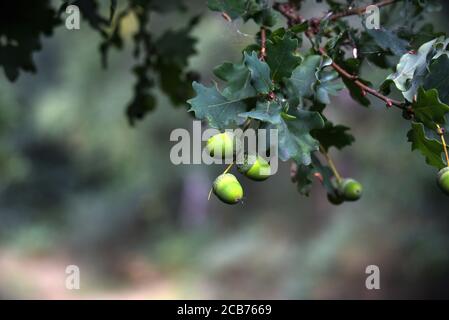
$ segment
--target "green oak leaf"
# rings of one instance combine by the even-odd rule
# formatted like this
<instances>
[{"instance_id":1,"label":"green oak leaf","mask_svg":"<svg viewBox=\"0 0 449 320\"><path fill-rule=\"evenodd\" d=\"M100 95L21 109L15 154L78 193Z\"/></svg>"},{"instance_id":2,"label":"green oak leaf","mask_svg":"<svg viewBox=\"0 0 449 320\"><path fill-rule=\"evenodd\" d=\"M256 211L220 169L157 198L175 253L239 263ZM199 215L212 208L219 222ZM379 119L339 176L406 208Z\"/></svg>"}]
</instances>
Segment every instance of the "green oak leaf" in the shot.
<instances>
[{"instance_id":1,"label":"green oak leaf","mask_svg":"<svg viewBox=\"0 0 449 320\"><path fill-rule=\"evenodd\" d=\"M157 40L155 44L155 48L162 60L169 61L181 67L186 67L188 64L188 59L196 53L195 46L197 40L190 34L192 29L196 24L196 21L195 23L179 30L175 31L169 30L162 34Z\"/></svg>"},{"instance_id":2,"label":"green oak leaf","mask_svg":"<svg viewBox=\"0 0 449 320\"><path fill-rule=\"evenodd\" d=\"M227 83L222 92L223 96L229 99L243 99L256 96L257 92L251 84L251 74L249 70L245 65L241 64L235 64L228 62L226 62L221 65L216 67L214 70L214 74L219 78L227 82Z\"/></svg>"},{"instance_id":3,"label":"green oak leaf","mask_svg":"<svg viewBox=\"0 0 449 320\"><path fill-rule=\"evenodd\" d=\"M391 54L380 47L374 40L367 32L362 32L360 36L354 40L356 44L358 56L360 58L359 62L365 58L380 68L385 69L391 67L390 62L388 58Z\"/></svg>"},{"instance_id":4,"label":"green oak leaf","mask_svg":"<svg viewBox=\"0 0 449 320\"><path fill-rule=\"evenodd\" d=\"M280 81L286 77L290 77L293 69L301 62L301 58L293 54L298 46L298 40L291 37L289 33L285 33L282 37L274 35L267 41L266 46L267 54L266 61L269 66L271 70L273 81Z\"/></svg>"},{"instance_id":5,"label":"green oak leaf","mask_svg":"<svg viewBox=\"0 0 449 320\"><path fill-rule=\"evenodd\" d=\"M391 51L394 55L399 56L403 55L407 52L408 42L400 38L394 33L390 30L382 28L378 29L367 29L366 27L366 32L373 38L377 45L381 47L382 49Z\"/></svg>"},{"instance_id":6,"label":"green oak leaf","mask_svg":"<svg viewBox=\"0 0 449 320\"><path fill-rule=\"evenodd\" d=\"M425 77L424 81L423 86L426 90L434 88L434 89L438 90L439 97L444 104L449 104L449 83L448 79L449 71L449 57L446 55L442 55L433 62L430 66L430 70L429 74Z\"/></svg>"},{"instance_id":7,"label":"green oak leaf","mask_svg":"<svg viewBox=\"0 0 449 320\"><path fill-rule=\"evenodd\" d=\"M299 24L296 24L290 27L289 30L294 33L301 33L307 31L307 30L309 27L309 22L307 21L305 21Z\"/></svg>"},{"instance_id":8,"label":"green oak leaf","mask_svg":"<svg viewBox=\"0 0 449 320\"><path fill-rule=\"evenodd\" d=\"M292 159L301 164L308 165L311 163L311 153L319 149L319 142L310 135L310 130L317 129L324 127L324 122L319 113L302 110L294 110L289 113L289 117L282 116L279 123L270 125L269 128L273 128L278 129L278 136L279 156L282 161L286 161Z\"/></svg>"},{"instance_id":9,"label":"green oak leaf","mask_svg":"<svg viewBox=\"0 0 449 320\"><path fill-rule=\"evenodd\" d=\"M317 81L316 73L319 69L321 62L321 56L317 55L308 55L302 62L299 66L294 69L291 76L288 81L289 85L292 86L300 97L310 97L314 95L314 86Z\"/></svg>"},{"instance_id":10,"label":"green oak leaf","mask_svg":"<svg viewBox=\"0 0 449 320\"><path fill-rule=\"evenodd\" d=\"M437 59L445 55L445 56L449 56L449 52L447 49L449 45L449 38L445 38L444 36L438 38L434 46L435 48L436 53L435 54L433 57L433 59Z\"/></svg>"},{"instance_id":11,"label":"green oak leaf","mask_svg":"<svg viewBox=\"0 0 449 320\"><path fill-rule=\"evenodd\" d=\"M319 72L318 77L318 82L315 89L315 98L321 103L326 104L330 104L330 95L337 95L339 91L341 91L345 86L339 81L334 81L339 79L339 73L333 70L331 71L323 71Z\"/></svg>"},{"instance_id":12,"label":"green oak leaf","mask_svg":"<svg viewBox=\"0 0 449 320\"><path fill-rule=\"evenodd\" d=\"M412 151L417 150L426 158L426 163L439 169L443 169L446 165L443 160L442 155L443 151L443 146L438 140L434 139L430 139L426 136L423 123L412 122L412 129L407 133L408 141L412 143Z\"/></svg>"},{"instance_id":13,"label":"green oak leaf","mask_svg":"<svg viewBox=\"0 0 449 320\"><path fill-rule=\"evenodd\" d=\"M412 108L414 112L415 118L418 122L422 122L427 128L431 129L435 129L437 124L445 124L445 116L449 111L449 106L441 102L438 96L438 92L435 88L427 91L421 87L419 88L417 97L416 101L412 104Z\"/></svg>"},{"instance_id":14,"label":"green oak leaf","mask_svg":"<svg viewBox=\"0 0 449 320\"><path fill-rule=\"evenodd\" d=\"M333 195L335 195L336 191L335 184L334 186L333 179L334 175L330 167L323 165L316 155L312 153L312 164L314 169L314 173L318 173L321 175L322 179L322 183L328 194Z\"/></svg>"},{"instance_id":15,"label":"green oak leaf","mask_svg":"<svg viewBox=\"0 0 449 320\"><path fill-rule=\"evenodd\" d=\"M208 5L209 9L213 11L224 12L233 20L245 14L247 10L248 1L246 0L208 0Z\"/></svg>"},{"instance_id":16,"label":"green oak leaf","mask_svg":"<svg viewBox=\"0 0 449 320\"><path fill-rule=\"evenodd\" d=\"M333 181L333 173L331 169L327 166L323 165L316 155L312 154L311 158L312 160L311 165L297 164L297 170L293 180L297 183L297 188L299 193L303 195L308 196L310 193L314 176L317 172L322 178L322 184L326 190L327 194L335 195L336 190Z\"/></svg>"},{"instance_id":17,"label":"green oak leaf","mask_svg":"<svg viewBox=\"0 0 449 320\"><path fill-rule=\"evenodd\" d=\"M250 55L245 52L244 55L244 63L249 70L251 74L252 84L257 91L262 94L267 94L273 90L273 84L270 75L270 68L268 64L258 58L257 54L254 50Z\"/></svg>"},{"instance_id":18,"label":"green oak leaf","mask_svg":"<svg viewBox=\"0 0 449 320\"><path fill-rule=\"evenodd\" d=\"M338 148L336 149L341 149L352 144L355 140L353 136L346 132L351 128L341 125L334 125L331 121L326 121L324 127L320 129L313 130L311 133L314 138L318 140L323 148L327 151L331 146Z\"/></svg>"},{"instance_id":19,"label":"green oak leaf","mask_svg":"<svg viewBox=\"0 0 449 320\"><path fill-rule=\"evenodd\" d=\"M422 45L416 53L407 53L402 56L396 68L396 72L387 77L387 83L390 79L410 103L413 99L427 72L429 56L433 51L434 45L437 39L435 39Z\"/></svg>"},{"instance_id":20,"label":"green oak leaf","mask_svg":"<svg viewBox=\"0 0 449 320\"><path fill-rule=\"evenodd\" d=\"M210 10L214 11L223 12L227 14L232 20L234 20L240 17L245 21L246 21L252 18L256 23L264 25L271 27L276 24L276 14L274 10L270 8L265 0L208 0L208 6Z\"/></svg>"},{"instance_id":21,"label":"green oak leaf","mask_svg":"<svg viewBox=\"0 0 449 320\"><path fill-rule=\"evenodd\" d=\"M250 118L269 123L274 124L279 124L281 121L281 116L282 108L280 104L274 101L258 101L255 109L248 112L242 113L238 116L245 118Z\"/></svg>"},{"instance_id":22,"label":"green oak leaf","mask_svg":"<svg viewBox=\"0 0 449 320\"><path fill-rule=\"evenodd\" d=\"M191 106L190 111L194 111L196 119L206 119L211 127L219 129L224 129L232 122L239 124L241 123L242 118L238 116L242 112L246 111L246 105L243 101L243 99L239 99L229 100L220 93L216 86L206 87L199 83L193 81L193 88L197 94L196 97L187 101Z\"/></svg>"},{"instance_id":23,"label":"green oak leaf","mask_svg":"<svg viewBox=\"0 0 449 320\"><path fill-rule=\"evenodd\" d=\"M312 187L313 179L313 167L314 166L310 165L297 164L296 174L293 178L293 182L296 182L298 192L302 195L309 196Z\"/></svg>"}]
</instances>

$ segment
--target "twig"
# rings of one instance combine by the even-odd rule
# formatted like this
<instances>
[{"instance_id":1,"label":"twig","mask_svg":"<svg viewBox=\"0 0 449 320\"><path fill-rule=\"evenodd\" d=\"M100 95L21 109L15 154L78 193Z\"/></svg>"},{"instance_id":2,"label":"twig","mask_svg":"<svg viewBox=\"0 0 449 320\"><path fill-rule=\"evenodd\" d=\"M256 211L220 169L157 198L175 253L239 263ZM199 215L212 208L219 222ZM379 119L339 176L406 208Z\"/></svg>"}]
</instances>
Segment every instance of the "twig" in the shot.
<instances>
[{"instance_id":1,"label":"twig","mask_svg":"<svg viewBox=\"0 0 449 320\"><path fill-rule=\"evenodd\" d=\"M287 18L287 22L290 27L296 24L300 24L305 20L298 14L297 9L293 4L289 3L275 3L273 6L274 9L278 11L286 18Z\"/></svg>"},{"instance_id":2,"label":"twig","mask_svg":"<svg viewBox=\"0 0 449 320\"><path fill-rule=\"evenodd\" d=\"M373 5L380 8L381 7L389 5L399 1L400 0L382 0L384 1L379 1L379 2L364 6L350 9L340 12L333 14L327 18L331 20L336 20L340 18L349 16L354 15L360 15L365 13L367 8L371 5ZM326 14L326 16L320 19L321 20L327 16Z\"/></svg>"},{"instance_id":3,"label":"twig","mask_svg":"<svg viewBox=\"0 0 449 320\"><path fill-rule=\"evenodd\" d=\"M369 87L359 80L357 76L351 74L339 65L333 60L331 66L343 77L352 81L358 87L362 90L362 93L369 93L374 96L382 100L386 103L387 107L395 106L403 110L407 110L404 103L390 98L382 94L374 89ZM327 54L324 48L320 48L319 51L322 55L327 56Z\"/></svg>"},{"instance_id":4,"label":"twig","mask_svg":"<svg viewBox=\"0 0 449 320\"><path fill-rule=\"evenodd\" d=\"M447 148L447 146L444 135L444 129L439 126L439 124L436 124L437 128L437 132L440 137L442 142L445 155L446 159L446 163L448 167L449 165L449 156Z\"/></svg>"},{"instance_id":5,"label":"twig","mask_svg":"<svg viewBox=\"0 0 449 320\"><path fill-rule=\"evenodd\" d=\"M333 161L322 145L320 145L320 151L323 155L328 163L338 183L342 182L342 178L337 169Z\"/></svg>"},{"instance_id":6,"label":"twig","mask_svg":"<svg viewBox=\"0 0 449 320\"><path fill-rule=\"evenodd\" d=\"M266 31L264 27L262 26L260 31L261 33L261 48L259 58L261 60L265 60L266 56Z\"/></svg>"},{"instance_id":7,"label":"twig","mask_svg":"<svg viewBox=\"0 0 449 320\"><path fill-rule=\"evenodd\" d=\"M320 24L322 20L329 19L333 21L337 20L341 18L353 15L359 15L365 13L367 8L371 5L367 5L365 6L348 9L344 11L335 13L329 13L319 18L316 17L309 19L309 29L305 33L308 38L309 38L314 34L318 33ZM295 4L291 2L283 3L278 3L276 2L273 6L273 8L281 13L287 20L288 26L290 27L296 24L304 23L305 19L299 14L298 9ZM390 5L401 0L384 0L373 4L370 4L379 7Z\"/></svg>"}]
</instances>

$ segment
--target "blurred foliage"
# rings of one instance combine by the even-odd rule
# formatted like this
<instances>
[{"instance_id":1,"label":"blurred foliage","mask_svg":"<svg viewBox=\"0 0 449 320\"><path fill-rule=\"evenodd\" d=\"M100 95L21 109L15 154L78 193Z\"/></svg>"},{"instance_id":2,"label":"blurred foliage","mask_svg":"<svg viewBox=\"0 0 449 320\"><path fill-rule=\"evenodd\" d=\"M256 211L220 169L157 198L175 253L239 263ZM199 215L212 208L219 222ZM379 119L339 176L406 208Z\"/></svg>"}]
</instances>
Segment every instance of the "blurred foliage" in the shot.
<instances>
[{"instance_id":1,"label":"blurred foliage","mask_svg":"<svg viewBox=\"0 0 449 320\"><path fill-rule=\"evenodd\" d=\"M98 35L82 25L81 30L70 32L62 28L54 29L54 37L41 39L43 50L33 56L39 72L35 75L22 74L13 84L0 77L0 297L67 297L68 293L58 280L67 264L78 264L82 270L83 288L69 297L111 297L112 292L123 292L113 297L171 298L449 298L449 217L447 213L449 200L436 189L433 170L423 165L419 154L411 154L405 136L409 128L401 118L393 116L373 100L371 109L359 108L347 93L332 99L332 107L325 111L326 117L353 128L353 134L360 138L345 153L334 156L344 175L356 174L367 188L367 195L358 203L335 207L327 204L324 189L313 179L314 194L308 198L300 197L287 179L289 168L282 165L277 175L260 184L243 182L248 198L242 206L229 207L207 197L212 177L224 169L215 167L175 166L169 162L169 135L172 129L181 127L190 129L192 120L184 110L169 108L172 102L158 87L153 92L161 107L137 128L130 128L123 116L123 106L133 98L131 69L135 62L132 49L126 45L121 53L110 51L107 70L103 70L98 60ZM217 14L208 13L192 30L193 37L202 34L195 46L198 54L185 62L189 69L198 70L206 81L210 81L212 67L225 59L234 60L239 57L239 50L250 42L245 34L255 35L255 24L228 23ZM177 12L167 15L152 15L151 30L160 36L169 28L183 29L190 19ZM376 263L381 269L381 291L365 290L365 266ZM362 76L369 74L379 81L387 75L367 63L362 66ZM123 20L124 42L132 40L134 19ZM447 29L444 11L439 17L439 27ZM49 284L49 279L58 279L54 287ZM322 10L315 6L304 10Z\"/></svg>"},{"instance_id":2,"label":"blurred foliage","mask_svg":"<svg viewBox=\"0 0 449 320\"><path fill-rule=\"evenodd\" d=\"M26 1L6 1L1 4L0 29L0 64L3 68L8 79L14 81L18 78L20 70L28 72L36 72L36 67L32 57L33 51L41 50L41 34L50 35L56 27L60 26L67 8L72 5L77 6L82 16L92 29L100 34L101 38L99 45L103 66L107 67L108 54L111 48L122 50L126 39L123 34L124 25L132 17L136 26L136 31L132 37L134 48L133 54L136 62L132 69L137 80L134 86L134 96L127 105L127 116L131 125L156 107L156 98L152 90L158 82L162 91L169 96L173 105L182 105L191 95L191 90L187 84L199 77L196 72L186 70L188 57L195 53L194 46L196 39L190 36L191 30L199 22L199 16L192 17L185 27L176 31L168 30L157 38L149 27L151 16L155 14L168 14L179 11L186 13L187 8L182 0L168 0L164 1L146 0L109 1L109 16L104 14L106 1L88 0L65 0L58 6L57 1L44 0L30 3ZM190 2L190 6L195 7L195 3Z\"/></svg>"}]
</instances>

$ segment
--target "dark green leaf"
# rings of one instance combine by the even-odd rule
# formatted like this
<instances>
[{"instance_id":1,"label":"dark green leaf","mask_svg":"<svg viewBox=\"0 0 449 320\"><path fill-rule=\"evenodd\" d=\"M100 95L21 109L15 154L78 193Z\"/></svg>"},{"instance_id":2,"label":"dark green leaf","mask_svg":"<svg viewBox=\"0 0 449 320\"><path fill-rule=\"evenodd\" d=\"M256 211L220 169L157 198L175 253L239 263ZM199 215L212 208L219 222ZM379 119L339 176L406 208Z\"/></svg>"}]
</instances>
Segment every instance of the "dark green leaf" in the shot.
<instances>
[{"instance_id":1,"label":"dark green leaf","mask_svg":"<svg viewBox=\"0 0 449 320\"><path fill-rule=\"evenodd\" d=\"M309 55L302 62L299 66L294 69L291 76L289 80L290 85L296 90L298 96L303 97L310 97L314 95L314 86L317 81L316 73L319 69L321 61L321 56L317 55Z\"/></svg>"},{"instance_id":2,"label":"dark green leaf","mask_svg":"<svg viewBox=\"0 0 449 320\"><path fill-rule=\"evenodd\" d=\"M269 66L258 58L257 53L253 51L251 55L245 52L244 55L244 63L249 70L251 74L252 84L257 91L262 94L267 94L272 91L273 85L270 76L270 70Z\"/></svg>"},{"instance_id":3,"label":"dark green leaf","mask_svg":"<svg viewBox=\"0 0 449 320\"><path fill-rule=\"evenodd\" d=\"M433 139L429 139L425 134L424 126L422 123L418 123L412 122L412 129L408 133L408 141L412 143L412 150L417 150L426 158L426 163L439 169L443 169L446 165L443 160L442 155L443 151L443 147L441 143L437 140Z\"/></svg>"},{"instance_id":4,"label":"dark green leaf","mask_svg":"<svg viewBox=\"0 0 449 320\"><path fill-rule=\"evenodd\" d=\"M279 156L281 160L286 161L293 158L297 163L308 165L311 163L311 153L319 149L319 142L310 135L310 131L314 129L318 129L323 127L324 123L319 113L301 110L296 110L289 113L294 119L287 120L282 116L279 124L273 125L278 129L279 145Z\"/></svg>"},{"instance_id":5,"label":"dark green leaf","mask_svg":"<svg viewBox=\"0 0 449 320\"><path fill-rule=\"evenodd\" d=\"M247 7L247 2L249 1L243 0L208 0L208 5L209 9L213 11L224 12L232 19L235 19L245 14Z\"/></svg>"},{"instance_id":6,"label":"dark green leaf","mask_svg":"<svg viewBox=\"0 0 449 320\"><path fill-rule=\"evenodd\" d=\"M312 154L312 161L310 165L297 164L297 170L295 175L293 179L297 184L297 189L300 194L308 196L310 193L311 188L314 177L318 174L318 175L323 186L328 194L334 195L336 191L333 182L333 175L332 171L328 166L324 166L315 154Z\"/></svg>"},{"instance_id":7,"label":"dark green leaf","mask_svg":"<svg viewBox=\"0 0 449 320\"><path fill-rule=\"evenodd\" d=\"M339 79L339 74L335 71L321 71L318 76L319 78L318 82L316 86L315 98L316 98L318 102L325 104L330 104L330 95L337 95L339 91L344 88L343 84L339 81L334 81Z\"/></svg>"},{"instance_id":8,"label":"dark green leaf","mask_svg":"<svg viewBox=\"0 0 449 320\"><path fill-rule=\"evenodd\" d=\"M430 71L424 80L423 86L426 90L434 88L438 90L439 97L444 104L449 104L449 59L447 55L442 55L432 63L430 67Z\"/></svg>"},{"instance_id":9,"label":"dark green leaf","mask_svg":"<svg viewBox=\"0 0 449 320\"><path fill-rule=\"evenodd\" d=\"M435 88L427 91L421 87L418 91L417 100L412 104L412 108L414 112L415 118L418 122L422 122L427 128L431 129L435 129L437 124L445 124L445 115L449 110L449 106L441 102L438 96L438 92Z\"/></svg>"},{"instance_id":10,"label":"dark green leaf","mask_svg":"<svg viewBox=\"0 0 449 320\"><path fill-rule=\"evenodd\" d=\"M188 111L194 111L196 119L206 119L211 127L221 129L225 129L229 124L234 123L240 124L242 119L238 115L246 111L246 105L242 99L229 100L220 93L216 86L209 87L209 88L202 85L200 83L194 82L193 87L196 93L196 97L187 101L191 105L191 109Z\"/></svg>"},{"instance_id":11,"label":"dark green leaf","mask_svg":"<svg viewBox=\"0 0 449 320\"><path fill-rule=\"evenodd\" d=\"M248 112L242 113L238 116L245 118L250 118L269 123L274 124L279 124L281 121L281 114L282 108L277 102L271 101L264 101L262 102L258 102L256 108L253 110Z\"/></svg>"},{"instance_id":12,"label":"dark green leaf","mask_svg":"<svg viewBox=\"0 0 449 320\"><path fill-rule=\"evenodd\" d=\"M219 78L227 82L227 83L222 92L225 97L229 99L242 99L256 96L257 92L251 84L251 74L249 70L245 65L241 64L235 64L228 62L226 62L219 66L214 69L214 74Z\"/></svg>"},{"instance_id":13,"label":"dark green leaf","mask_svg":"<svg viewBox=\"0 0 449 320\"><path fill-rule=\"evenodd\" d=\"M389 30L382 28L380 29L366 29L366 31L375 41L381 48L385 50L389 50L395 55L400 56L404 54L408 51L407 49L409 45L408 42L398 37L396 34Z\"/></svg>"},{"instance_id":14,"label":"dark green leaf","mask_svg":"<svg viewBox=\"0 0 449 320\"><path fill-rule=\"evenodd\" d=\"M266 61L269 66L271 70L272 77L274 81L280 81L286 77L290 77L292 70L301 62L301 58L295 55L295 51L298 46L298 40L290 37L288 33L287 33L280 37L275 36L270 38L267 42L266 46L267 52L267 56Z\"/></svg>"},{"instance_id":15,"label":"dark green leaf","mask_svg":"<svg viewBox=\"0 0 449 320\"><path fill-rule=\"evenodd\" d=\"M318 129L312 131L312 136L318 140L322 146L326 151L333 146L337 148L337 149L341 149L352 144L355 140L353 136L347 132L350 128L342 125L338 125L334 126L332 122L326 120L324 128Z\"/></svg>"}]
</instances>

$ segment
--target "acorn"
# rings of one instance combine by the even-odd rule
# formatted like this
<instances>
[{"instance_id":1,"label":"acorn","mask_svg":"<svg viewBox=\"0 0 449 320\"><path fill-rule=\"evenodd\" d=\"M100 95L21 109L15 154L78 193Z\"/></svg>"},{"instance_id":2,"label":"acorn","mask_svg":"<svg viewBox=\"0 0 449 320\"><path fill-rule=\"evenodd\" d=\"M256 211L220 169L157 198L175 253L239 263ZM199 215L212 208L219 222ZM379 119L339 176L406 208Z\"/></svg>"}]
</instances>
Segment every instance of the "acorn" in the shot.
<instances>
[{"instance_id":1,"label":"acorn","mask_svg":"<svg viewBox=\"0 0 449 320\"><path fill-rule=\"evenodd\" d=\"M343 203L344 201L343 197L341 196L336 192L332 193L328 193L327 195L327 198L330 203L335 205L339 205Z\"/></svg>"},{"instance_id":2,"label":"acorn","mask_svg":"<svg viewBox=\"0 0 449 320\"><path fill-rule=\"evenodd\" d=\"M348 178L342 180L339 185L339 192L343 199L347 201L355 201L359 199L361 197L363 189L361 184L355 180L353 179Z\"/></svg>"},{"instance_id":3,"label":"acorn","mask_svg":"<svg viewBox=\"0 0 449 320\"><path fill-rule=\"evenodd\" d=\"M220 133L215 135L208 139L206 147L211 157L220 156L224 159L228 159L234 156L235 148L235 138L233 132L226 132Z\"/></svg>"},{"instance_id":4,"label":"acorn","mask_svg":"<svg viewBox=\"0 0 449 320\"><path fill-rule=\"evenodd\" d=\"M271 169L270 165L267 160L262 157L258 155L245 155L243 164L237 164L238 171L240 172L249 178L256 181L261 181L265 180L269 178L271 173Z\"/></svg>"},{"instance_id":5,"label":"acorn","mask_svg":"<svg viewBox=\"0 0 449 320\"><path fill-rule=\"evenodd\" d=\"M236 177L232 174L226 173L222 174L216 178L213 184L213 191L216 196L222 201L228 204L235 204L241 201L243 197L243 189Z\"/></svg>"},{"instance_id":6,"label":"acorn","mask_svg":"<svg viewBox=\"0 0 449 320\"><path fill-rule=\"evenodd\" d=\"M447 195L449 195L449 167L444 167L446 168L441 169L438 173L437 183L440 189Z\"/></svg>"}]
</instances>

